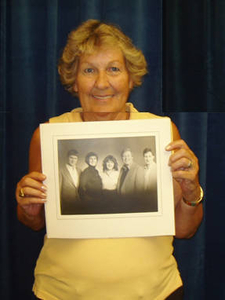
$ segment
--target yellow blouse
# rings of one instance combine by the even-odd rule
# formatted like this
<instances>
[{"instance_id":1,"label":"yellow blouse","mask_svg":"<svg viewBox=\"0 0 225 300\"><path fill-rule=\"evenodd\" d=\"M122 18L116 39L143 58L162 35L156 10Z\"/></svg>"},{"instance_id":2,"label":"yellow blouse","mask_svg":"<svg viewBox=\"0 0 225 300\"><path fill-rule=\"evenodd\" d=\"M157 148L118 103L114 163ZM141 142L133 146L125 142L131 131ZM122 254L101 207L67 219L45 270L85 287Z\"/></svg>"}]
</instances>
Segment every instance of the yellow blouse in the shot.
<instances>
[{"instance_id":1,"label":"yellow blouse","mask_svg":"<svg viewBox=\"0 0 225 300\"><path fill-rule=\"evenodd\" d=\"M159 236L161 237L97 239L49 239L45 237L44 245L37 261L35 272L35 279L33 290L36 296L41 299L48 300L73 300L77 299L88 300L135 300L140 299L163 300L170 294L179 287L182 283L175 259L173 256L173 236ZM80 114L82 108L79 108L55 118L50 119L50 122L77 122L82 121ZM130 119L160 118L160 117L149 113L139 113L129 102L126 107L130 112Z\"/></svg>"}]
</instances>

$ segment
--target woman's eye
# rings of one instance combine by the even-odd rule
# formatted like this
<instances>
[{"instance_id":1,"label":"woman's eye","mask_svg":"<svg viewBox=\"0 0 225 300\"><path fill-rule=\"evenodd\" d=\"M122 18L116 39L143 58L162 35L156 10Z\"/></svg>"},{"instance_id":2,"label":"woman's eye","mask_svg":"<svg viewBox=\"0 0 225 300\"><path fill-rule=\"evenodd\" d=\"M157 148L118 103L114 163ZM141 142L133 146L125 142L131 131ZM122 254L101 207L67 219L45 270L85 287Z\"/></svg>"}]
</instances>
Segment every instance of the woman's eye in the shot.
<instances>
[{"instance_id":1,"label":"woman's eye","mask_svg":"<svg viewBox=\"0 0 225 300\"><path fill-rule=\"evenodd\" d=\"M120 69L116 67L110 67L109 70L111 72L115 72L115 73L120 71Z\"/></svg>"},{"instance_id":2,"label":"woman's eye","mask_svg":"<svg viewBox=\"0 0 225 300\"><path fill-rule=\"evenodd\" d=\"M84 73L91 74L89 73L94 73L94 69L92 68L86 68L84 71Z\"/></svg>"}]
</instances>

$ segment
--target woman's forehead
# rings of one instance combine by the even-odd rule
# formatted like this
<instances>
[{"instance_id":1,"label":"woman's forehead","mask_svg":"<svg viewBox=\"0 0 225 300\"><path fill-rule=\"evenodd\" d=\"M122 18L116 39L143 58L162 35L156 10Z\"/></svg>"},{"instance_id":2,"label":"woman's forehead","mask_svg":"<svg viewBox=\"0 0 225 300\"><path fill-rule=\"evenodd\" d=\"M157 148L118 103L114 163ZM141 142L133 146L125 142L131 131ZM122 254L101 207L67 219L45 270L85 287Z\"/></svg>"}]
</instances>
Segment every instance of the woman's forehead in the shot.
<instances>
[{"instance_id":1,"label":"woman's forehead","mask_svg":"<svg viewBox=\"0 0 225 300\"><path fill-rule=\"evenodd\" d=\"M103 59L109 61L115 61L124 62L124 57L122 51L121 52L120 48L114 47L102 46L96 48L91 52L84 53L80 55L80 63L86 63L95 61L98 59Z\"/></svg>"}]
</instances>

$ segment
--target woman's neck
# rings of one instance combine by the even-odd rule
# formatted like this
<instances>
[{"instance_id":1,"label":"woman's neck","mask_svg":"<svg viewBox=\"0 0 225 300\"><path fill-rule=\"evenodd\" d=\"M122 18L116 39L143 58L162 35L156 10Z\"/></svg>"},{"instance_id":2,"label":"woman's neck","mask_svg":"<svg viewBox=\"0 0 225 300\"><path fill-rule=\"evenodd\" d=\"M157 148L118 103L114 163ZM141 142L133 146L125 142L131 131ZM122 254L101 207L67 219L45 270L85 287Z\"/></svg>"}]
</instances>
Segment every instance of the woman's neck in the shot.
<instances>
[{"instance_id":1,"label":"woman's neck","mask_svg":"<svg viewBox=\"0 0 225 300\"><path fill-rule=\"evenodd\" d=\"M110 169L112 170L105 170L105 173L109 175L114 172L114 169Z\"/></svg>"},{"instance_id":2,"label":"woman's neck","mask_svg":"<svg viewBox=\"0 0 225 300\"><path fill-rule=\"evenodd\" d=\"M85 121L106 121L123 120L128 120L130 116L129 112L102 112L98 113L94 112L83 112L82 111L81 116L84 122Z\"/></svg>"}]
</instances>

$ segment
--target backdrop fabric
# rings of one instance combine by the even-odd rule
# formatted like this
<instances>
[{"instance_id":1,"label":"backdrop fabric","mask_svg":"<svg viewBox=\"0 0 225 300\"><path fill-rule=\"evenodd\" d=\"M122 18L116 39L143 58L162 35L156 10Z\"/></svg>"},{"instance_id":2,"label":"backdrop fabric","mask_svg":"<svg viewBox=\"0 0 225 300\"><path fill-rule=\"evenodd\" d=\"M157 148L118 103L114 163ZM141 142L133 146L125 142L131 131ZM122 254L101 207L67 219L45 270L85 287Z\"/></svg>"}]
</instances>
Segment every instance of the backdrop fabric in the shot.
<instances>
[{"instance_id":1,"label":"backdrop fabric","mask_svg":"<svg viewBox=\"0 0 225 300\"><path fill-rule=\"evenodd\" d=\"M179 112L183 111L196 112L225 112L225 87L223 79L225 75L225 59L224 55L225 41L225 1L221 0L212 1L212 0L181 1L177 0L167 1L163 1L163 27L164 45L163 49L164 55L164 63L165 67L164 71L163 98L163 110L169 112Z\"/></svg>"},{"instance_id":2,"label":"backdrop fabric","mask_svg":"<svg viewBox=\"0 0 225 300\"><path fill-rule=\"evenodd\" d=\"M222 1L187 1L123 0L11 0L0 0L1 7L0 64L0 140L1 168L0 253L0 299L32 299L33 270L42 245L45 232L34 232L18 222L16 215L15 187L17 182L28 172L28 162L29 144L32 133L39 124L55 116L79 106L78 100L69 95L60 84L56 66L69 32L83 21L91 18L103 20L118 24L121 28L143 52L149 65L149 71L141 88L134 90L130 99L137 109L171 117L178 127L182 137L196 154L200 164L200 182L205 192L204 207L204 219L196 235L191 240L175 240L175 254L184 283L185 300L213 299L215 294L217 299L225 299L224 244L224 213L223 184L225 161L224 150L225 140L221 135L224 131L224 83L224 21L225 7ZM214 108L214 103L221 106L217 112ZM215 103L216 98L222 100Z\"/></svg>"}]
</instances>

